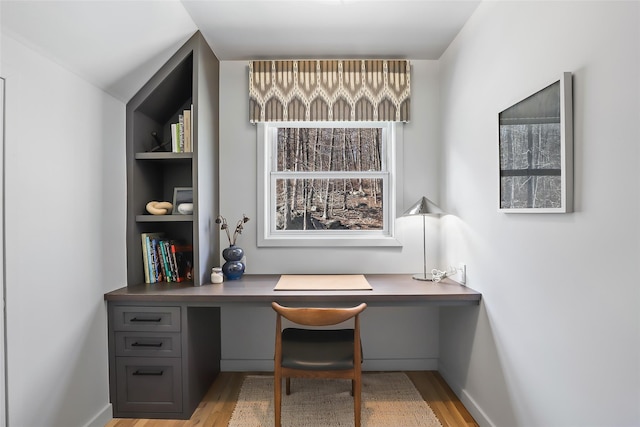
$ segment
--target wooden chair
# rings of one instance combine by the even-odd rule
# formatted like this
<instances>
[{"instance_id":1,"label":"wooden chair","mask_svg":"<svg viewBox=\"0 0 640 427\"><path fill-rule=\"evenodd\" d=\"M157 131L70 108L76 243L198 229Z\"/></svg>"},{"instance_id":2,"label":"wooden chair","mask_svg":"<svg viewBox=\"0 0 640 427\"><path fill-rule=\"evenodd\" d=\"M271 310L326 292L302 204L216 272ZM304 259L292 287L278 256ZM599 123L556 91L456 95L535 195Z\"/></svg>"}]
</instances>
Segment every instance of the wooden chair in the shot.
<instances>
[{"instance_id":1,"label":"wooden chair","mask_svg":"<svg viewBox=\"0 0 640 427\"><path fill-rule=\"evenodd\" d=\"M360 338L360 329L359 314L367 307L364 303L352 308L298 308L284 307L273 301L272 306L277 313L274 367L274 401L275 427L281 427L282 377L286 378L286 395L290 394L290 377L319 378L339 378L352 380L352 394L354 398L354 419L356 427L360 427L361 411L361 374L362 352ZM282 316L297 325L308 326L328 326L335 325L354 318L354 329L305 329L293 327L282 330Z\"/></svg>"}]
</instances>

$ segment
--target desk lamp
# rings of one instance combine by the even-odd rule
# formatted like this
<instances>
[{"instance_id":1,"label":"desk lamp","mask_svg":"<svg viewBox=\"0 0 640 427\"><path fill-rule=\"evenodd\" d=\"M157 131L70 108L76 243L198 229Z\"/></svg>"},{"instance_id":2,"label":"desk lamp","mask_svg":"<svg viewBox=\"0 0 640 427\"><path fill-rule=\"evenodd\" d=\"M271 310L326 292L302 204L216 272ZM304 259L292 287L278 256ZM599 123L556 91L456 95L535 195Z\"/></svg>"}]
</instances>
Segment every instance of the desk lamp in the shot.
<instances>
[{"instance_id":1,"label":"desk lamp","mask_svg":"<svg viewBox=\"0 0 640 427\"><path fill-rule=\"evenodd\" d=\"M423 273L415 274L412 279L427 281L428 280L432 280L432 275L427 276L426 240L426 231L425 218L427 215L432 216L439 216L446 213L433 202L423 196L422 198L406 211L404 212L403 217L408 216L421 215L423 223L423 242L424 264Z\"/></svg>"}]
</instances>

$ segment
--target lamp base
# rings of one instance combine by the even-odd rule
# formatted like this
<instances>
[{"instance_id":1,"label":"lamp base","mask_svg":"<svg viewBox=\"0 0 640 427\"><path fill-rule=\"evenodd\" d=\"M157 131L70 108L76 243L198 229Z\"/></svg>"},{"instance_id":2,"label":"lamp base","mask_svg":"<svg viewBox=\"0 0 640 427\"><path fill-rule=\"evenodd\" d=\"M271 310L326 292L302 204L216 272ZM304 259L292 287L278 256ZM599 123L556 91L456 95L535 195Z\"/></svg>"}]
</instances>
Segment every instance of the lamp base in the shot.
<instances>
[{"instance_id":1,"label":"lamp base","mask_svg":"<svg viewBox=\"0 0 640 427\"><path fill-rule=\"evenodd\" d=\"M412 276L413 279L424 281L432 281L433 279L431 274L428 274L420 273Z\"/></svg>"}]
</instances>

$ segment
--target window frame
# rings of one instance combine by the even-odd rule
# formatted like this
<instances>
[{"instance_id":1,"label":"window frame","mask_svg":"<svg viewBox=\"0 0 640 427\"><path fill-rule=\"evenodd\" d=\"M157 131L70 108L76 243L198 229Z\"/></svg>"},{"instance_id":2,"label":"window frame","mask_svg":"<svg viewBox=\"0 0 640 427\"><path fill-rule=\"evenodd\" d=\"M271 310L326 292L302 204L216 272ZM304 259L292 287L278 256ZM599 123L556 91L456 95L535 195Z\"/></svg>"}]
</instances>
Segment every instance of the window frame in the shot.
<instances>
[{"instance_id":1,"label":"window frame","mask_svg":"<svg viewBox=\"0 0 640 427\"><path fill-rule=\"evenodd\" d=\"M258 155L257 192L258 219L257 224L257 247L320 247L365 246L379 247L388 246L398 247L402 245L396 236L395 218L397 213L402 209L402 176L400 172L402 168L403 127L401 123L364 121L348 122L341 121L305 122L301 121L291 122L261 122L257 124L257 151ZM275 187L275 179L284 177L291 173L277 171L275 159L277 147L277 128L295 128L382 128L383 148L383 171L375 175L388 175L383 180L383 215L384 221L383 230L275 230L275 220L272 216L275 212L275 196L272 191ZM315 174L309 173L309 177L322 175L322 178L343 178L354 174L337 171L333 173L326 172Z\"/></svg>"}]
</instances>

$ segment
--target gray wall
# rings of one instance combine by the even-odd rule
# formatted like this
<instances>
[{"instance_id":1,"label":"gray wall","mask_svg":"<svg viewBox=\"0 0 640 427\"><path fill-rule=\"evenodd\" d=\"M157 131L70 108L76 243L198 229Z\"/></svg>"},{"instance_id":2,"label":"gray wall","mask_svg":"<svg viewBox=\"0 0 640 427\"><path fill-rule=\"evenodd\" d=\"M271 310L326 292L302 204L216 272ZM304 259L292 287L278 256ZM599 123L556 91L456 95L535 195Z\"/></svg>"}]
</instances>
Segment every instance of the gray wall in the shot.
<instances>
[{"instance_id":1,"label":"gray wall","mask_svg":"<svg viewBox=\"0 0 640 427\"><path fill-rule=\"evenodd\" d=\"M396 223L403 248L257 248L255 221L247 223L238 243L247 253L247 273L416 273L422 271L423 263L422 236L422 222L417 218L399 218ZM255 220L257 210L256 127L248 121L248 63L244 61L222 61L220 72L221 80L220 89L220 213L233 223L245 213ZM414 307L402 309L369 308L363 318L363 332L365 351L365 369L436 369L438 353L438 325L436 308L427 310ZM440 171L439 161L440 155L438 109L438 63L434 61L412 61L412 99L411 122L404 125L403 170L404 189L402 194L404 210L424 195L437 202ZM274 316L271 309L223 309L223 369L230 370L272 369ZM439 229L436 221L429 221L427 233L429 237L427 250L430 265L438 266ZM223 235L220 247L227 247L228 243ZM401 331L384 334L384 330Z\"/></svg>"},{"instance_id":2,"label":"gray wall","mask_svg":"<svg viewBox=\"0 0 640 427\"><path fill-rule=\"evenodd\" d=\"M103 425L109 418L106 309L102 294L125 284L125 210L124 105L10 37L2 35L2 74L7 78L6 95L5 210L7 317L8 409L10 427Z\"/></svg>"},{"instance_id":3,"label":"gray wall","mask_svg":"<svg viewBox=\"0 0 640 427\"><path fill-rule=\"evenodd\" d=\"M441 309L440 369L483 426L519 427L640 426L640 290L637 279L640 274L639 144L640 94L640 3L636 2L483 2L441 60L445 206L457 216L443 220L444 259L465 260L468 266L469 286L483 292L483 305L477 310ZM498 212L497 112L557 80L564 70L574 73L575 181L575 214L507 214Z\"/></svg>"}]
</instances>

